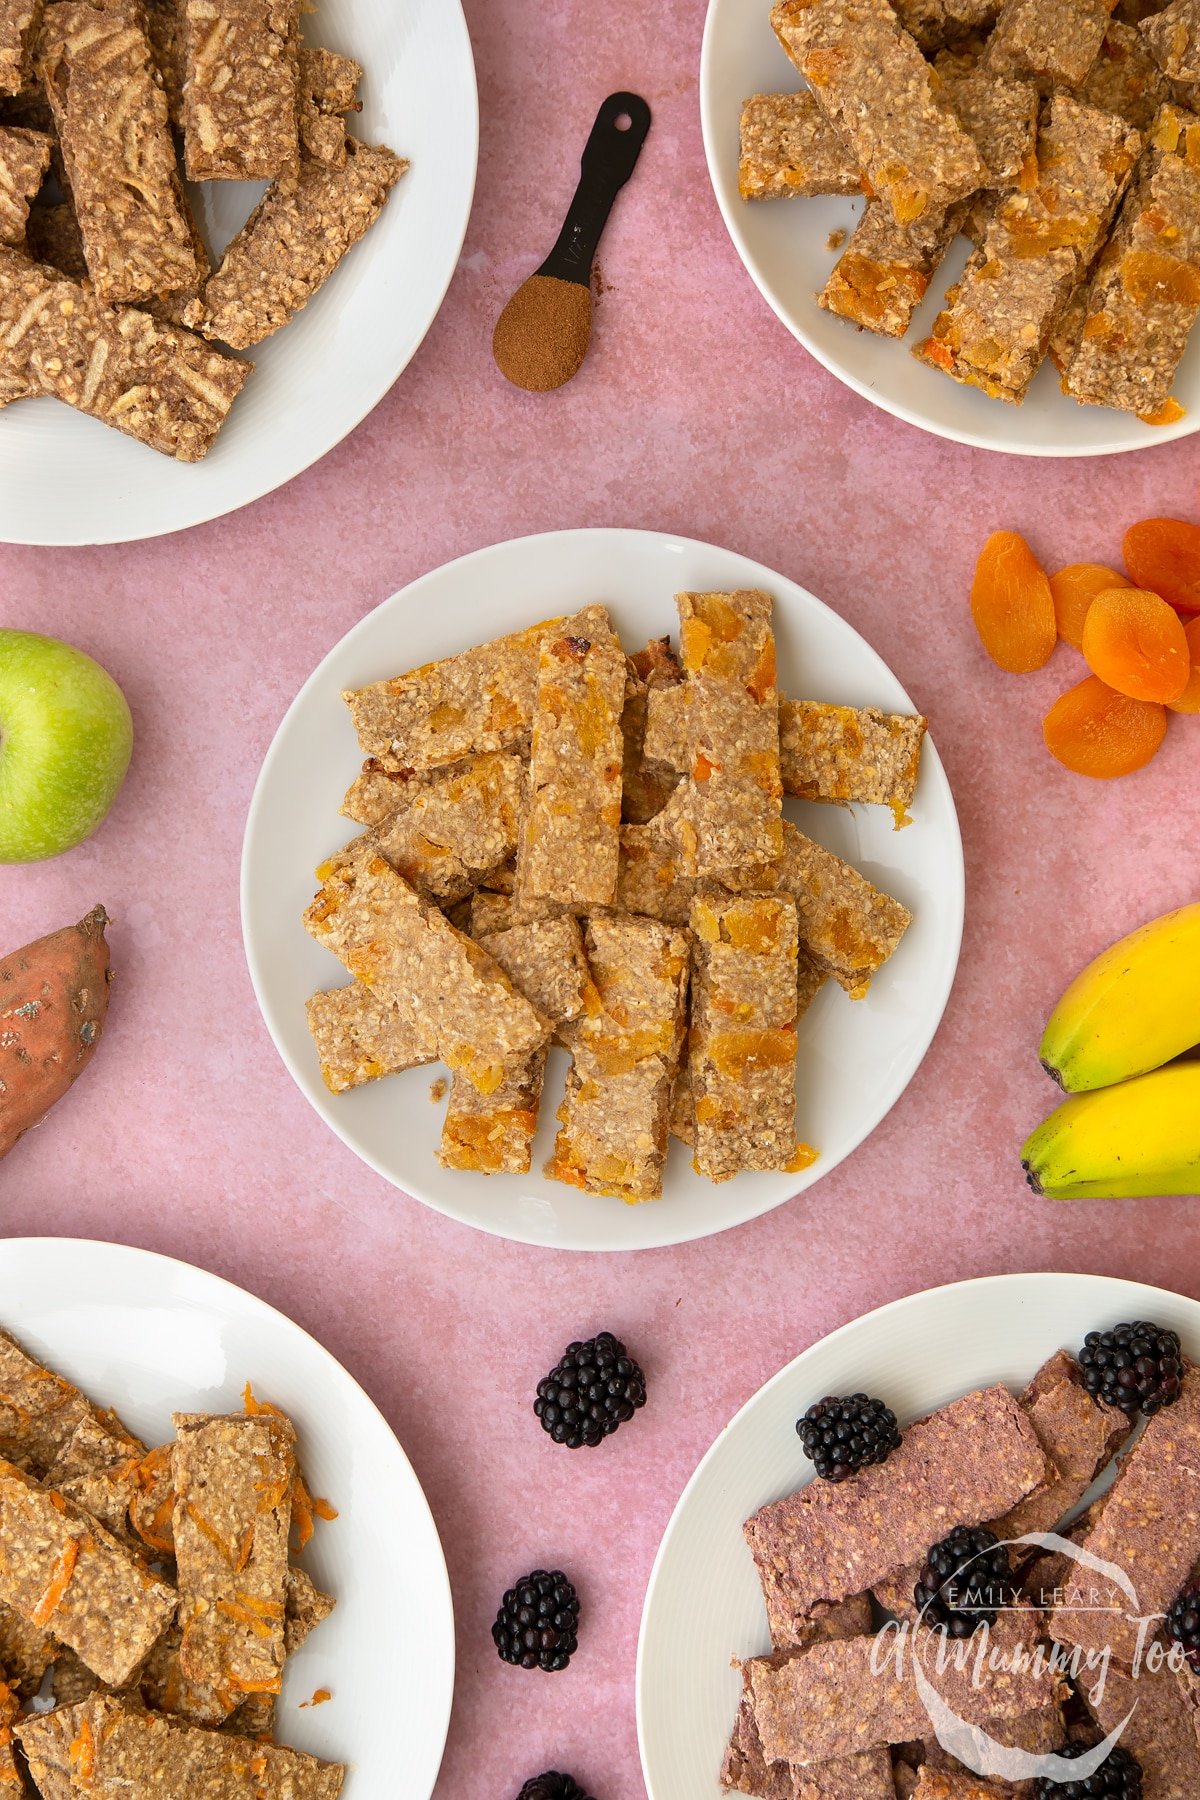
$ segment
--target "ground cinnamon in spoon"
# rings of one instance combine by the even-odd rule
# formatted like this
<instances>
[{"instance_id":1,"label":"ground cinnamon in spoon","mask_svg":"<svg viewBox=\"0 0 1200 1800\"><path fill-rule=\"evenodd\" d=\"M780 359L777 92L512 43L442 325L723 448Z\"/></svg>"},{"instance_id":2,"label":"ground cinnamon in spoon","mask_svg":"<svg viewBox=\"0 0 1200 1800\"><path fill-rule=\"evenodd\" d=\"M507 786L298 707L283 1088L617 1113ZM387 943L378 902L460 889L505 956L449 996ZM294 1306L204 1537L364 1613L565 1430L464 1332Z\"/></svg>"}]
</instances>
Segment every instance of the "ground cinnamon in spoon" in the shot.
<instances>
[{"instance_id":1,"label":"ground cinnamon in spoon","mask_svg":"<svg viewBox=\"0 0 1200 1800\"><path fill-rule=\"evenodd\" d=\"M513 384L530 391L547 391L559 387L574 376L584 360L590 339L592 296L588 286L537 273L526 280L511 297L497 321L493 338L493 356L503 375Z\"/></svg>"}]
</instances>

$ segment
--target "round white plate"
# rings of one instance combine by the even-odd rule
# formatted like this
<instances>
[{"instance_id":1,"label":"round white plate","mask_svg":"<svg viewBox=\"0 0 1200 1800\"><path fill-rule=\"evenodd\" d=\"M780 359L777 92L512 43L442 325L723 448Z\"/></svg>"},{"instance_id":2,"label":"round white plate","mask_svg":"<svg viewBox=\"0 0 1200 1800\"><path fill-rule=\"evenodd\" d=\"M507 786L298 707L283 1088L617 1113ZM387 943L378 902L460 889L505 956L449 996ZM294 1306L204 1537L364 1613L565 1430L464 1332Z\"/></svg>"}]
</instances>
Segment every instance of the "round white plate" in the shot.
<instances>
[{"instance_id":1,"label":"round white plate","mask_svg":"<svg viewBox=\"0 0 1200 1800\"><path fill-rule=\"evenodd\" d=\"M1200 429L1200 341L1192 341L1174 388L1187 416L1168 428L1149 428L1130 415L1076 404L1061 393L1056 372L1047 365L1020 408L994 401L915 361L909 348L927 335L947 289L965 264L968 246L960 239L935 279L903 343L862 332L819 308L815 300L839 254L826 248L832 230L851 232L864 203L838 198L797 198L746 203L738 194L739 119L744 100L755 93L794 92L804 83L780 45L769 23L770 0L710 0L703 42L700 77L702 127L709 172L727 228L741 258L761 293L794 336L832 373L865 398L907 422L953 441L1016 454L1071 457L1118 453L1172 441Z\"/></svg>"},{"instance_id":2,"label":"round white plate","mask_svg":"<svg viewBox=\"0 0 1200 1800\"><path fill-rule=\"evenodd\" d=\"M301 1560L318 1585L338 1599L334 1613L287 1663L276 1725L281 1743L349 1765L344 1800L391 1800L396 1794L397 1745L402 1746L405 1800L428 1800L438 1775L449 1718L454 1676L454 1629L450 1589L437 1530L414 1472L385 1420L361 1388L330 1354L290 1320L246 1292L206 1272L162 1256L115 1244L59 1239L12 1239L0 1242L0 1325L102 1405L113 1405L128 1427L150 1445L171 1440L173 1411L239 1411L245 1384L283 1408L296 1424L306 1482L339 1509L337 1521L319 1524ZM300 1709L319 1687L331 1690L330 1702Z\"/></svg>"},{"instance_id":3,"label":"round white plate","mask_svg":"<svg viewBox=\"0 0 1200 1800\"><path fill-rule=\"evenodd\" d=\"M442 1112L430 1104L431 1069L417 1069L336 1097L325 1088L306 1026L305 1001L312 992L347 980L341 965L304 932L300 915L313 896L313 868L355 833L337 809L362 760L341 693L595 601L607 604L627 650L677 628L676 591L760 586L775 595L780 687L790 693L910 713L914 705L886 666L846 622L794 583L748 559L695 541L647 532L580 530L510 541L465 557L418 580L371 613L332 650L294 700L268 753L251 804L243 852L241 917L251 976L270 1033L303 1094L355 1153L394 1184L451 1217L510 1239L570 1249L627 1250L696 1239L761 1214L820 1179L863 1140L899 1097L929 1046L951 988L961 938L964 884L961 843L951 793L935 748L927 743L911 826L894 833L889 811L787 802L798 824L912 909L916 921L864 1000L854 1004L830 982L800 1026L799 1136L821 1150L820 1160L804 1175L746 1174L716 1187L694 1174L682 1145L673 1144L662 1200L639 1206L587 1195L539 1174L552 1145L565 1056L552 1052L531 1176L478 1177L442 1169L435 1160Z\"/></svg>"},{"instance_id":4,"label":"round white plate","mask_svg":"<svg viewBox=\"0 0 1200 1800\"><path fill-rule=\"evenodd\" d=\"M16 402L0 412L0 542L57 545L124 542L173 532L228 514L285 484L331 450L375 406L412 359L438 311L459 256L471 208L477 163L478 115L473 56L459 0L322 0L319 16L304 19L305 38L356 58L364 66L363 111L349 120L353 136L386 144L411 162L373 227L304 310L281 331L250 352L256 366L206 459L197 465L179 464L47 397ZM239 228L262 190L260 184L213 183L191 189L210 248L218 254Z\"/></svg>"},{"instance_id":5,"label":"round white plate","mask_svg":"<svg viewBox=\"0 0 1200 1800\"><path fill-rule=\"evenodd\" d=\"M923 1292L885 1306L829 1334L777 1374L745 1405L705 1455L674 1510L652 1570L642 1618L637 1667L638 1739L649 1800L721 1800L718 1773L737 1709L742 1683L729 1662L771 1649L760 1585L740 1527L756 1508L796 1490L813 1476L795 1433L795 1420L822 1395L864 1390L885 1399L901 1421L916 1418L978 1387L1002 1380L1018 1392L1054 1350L1081 1346L1087 1330L1146 1317L1178 1331L1191 1355L1200 1351L1200 1303L1153 1287L1104 1277L1049 1273L990 1277Z\"/></svg>"}]
</instances>

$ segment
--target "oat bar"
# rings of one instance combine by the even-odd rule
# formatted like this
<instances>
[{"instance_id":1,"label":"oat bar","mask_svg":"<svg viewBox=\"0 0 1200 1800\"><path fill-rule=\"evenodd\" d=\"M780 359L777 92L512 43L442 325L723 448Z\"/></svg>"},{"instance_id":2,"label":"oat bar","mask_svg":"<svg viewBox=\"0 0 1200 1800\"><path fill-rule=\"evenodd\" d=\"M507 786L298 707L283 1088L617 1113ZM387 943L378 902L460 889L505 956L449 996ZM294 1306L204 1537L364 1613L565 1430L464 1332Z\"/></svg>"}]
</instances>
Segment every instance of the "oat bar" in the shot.
<instances>
[{"instance_id":1,"label":"oat bar","mask_svg":"<svg viewBox=\"0 0 1200 1800\"><path fill-rule=\"evenodd\" d=\"M196 285L198 269L162 88L156 74L135 0L103 0L103 4L67 0L46 7L39 43L38 68L54 113L71 198L80 227L89 273L99 299L107 303L139 302Z\"/></svg>"},{"instance_id":2,"label":"oat bar","mask_svg":"<svg viewBox=\"0 0 1200 1800\"><path fill-rule=\"evenodd\" d=\"M1088 1553L1122 1569L1136 1591L1138 1610L1145 1617L1164 1611L1179 1591L1200 1552L1200 1369L1190 1368L1184 1375L1179 1400L1147 1421L1143 1434L1125 1456L1117 1478L1082 1546ZM1094 1597L1089 1605L1064 1604L1055 1608L1050 1623L1055 1640L1087 1650L1108 1647L1117 1660L1131 1663L1138 1646L1139 1621L1126 1616L1128 1603L1123 1595L1109 1608Z\"/></svg>"},{"instance_id":3,"label":"oat bar","mask_svg":"<svg viewBox=\"0 0 1200 1800\"><path fill-rule=\"evenodd\" d=\"M89 277L77 220L69 201L48 203L38 200L30 207L25 236L25 253L35 262L45 264L76 282L87 284Z\"/></svg>"},{"instance_id":4,"label":"oat bar","mask_svg":"<svg viewBox=\"0 0 1200 1800\"><path fill-rule=\"evenodd\" d=\"M922 716L888 715L875 708L857 708L780 699L781 772L785 792L807 800L844 804L863 803L887 806L892 810L898 827L905 824L914 798L927 722Z\"/></svg>"},{"instance_id":5,"label":"oat bar","mask_svg":"<svg viewBox=\"0 0 1200 1800\"><path fill-rule=\"evenodd\" d=\"M191 1727L135 1707L118 1695L96 1695L75 1707L25 1718L16 1733L44 1800L128 1800L128 1796L155 1794L167 1800L203 1795L205 1800L337 1800L344 1777L344 1768L280 1746Z\"/></svg>"},{"instance_id":6,"label":"oat bar","mask_svg":"<svg viewBox=\"0 0 1200 1800\"><path fill-rule=\"evenodd\" d=\"M399 1004L419 1025L428 1025L437 1041L439 1054L453 1072L461 1069L482 1093L493 1093L514 1059L542 1048L550 1036L550 1026L516 990L496 962L426 902L380 857L333 872L304 916L306 927L382 1000Z\"/></svg>"},{"instance_id":7,"label":"oat bar","mask_svg":"<svg viewBox=\"0 0 1200 1800\"><path fill-rule=\"evenodd\" d=\"M942 216L926 214L912 224L899 226L887 204L878 199L869 201L856 228L818 297L820 307L862 329L891 338L903 338L960 226L958 209Z\"/></svg>"},{"instance_id":8,"label":"oat bar","mask_svg":"<svg viewBox=\"0 0 1200 1800\"><path fill-rule=\"evenodd\" d=\"M1200 1750L1193 1678L1166 1668L1153 1672L1143 1664L1135 1678L1118 1668L1109 1666L1099 1695L1096 1673L1082 1672L1079 1687L1086 1705L1105 1735L1121 1727L1120 1742L1142 1768L1144 1800L1189 1800L1200 1791Z\"/></svg>"},{"instance_id":9,"label":"oat bar","mask_svg":"<svg viewBox=\"0 0 1200 1800\"><path fill-rule=\"evenodd\" d=\"M684 669L684 778L653 826L678 846L684 871L688 876L722 878L727 870L777 856L782 840L782 788L779 770L778 697L771 597L763 592L745 590L731 593L683 593L675 597L681 622L681 658Z\"/></svg>"},{"instance_id":10,"label":"oat bar","mask_svg":"<svg viewBox=\"0 0 1200 1800\"><path fill-rule=\"evenodd\" d=\"M677 770L652 768L645 757L645 741L651 697L661 692L678 690L682 683L682 670L667 637L649 642L645 649L630 656L621 726L623 743L622 818L625 823L645 823L662 810L680 779Z\"/></svg>"},{"instance_id":11,"label":"oat bar","mask_svg":"<svg viewBox=\"0 0 1200 1800\"><path fill-rule=\"evenodd\" d=\"M1070 88L1083 82L1098 56L1116 0L1005 0L988 44L985 63L997 73L1035 78Z\"/></svg>"},{"instance_id":12,"label":"oat bar","mask_svg":"<svg viewBox=\"0 0 1200 1800\"><path fill-rule=\"evenodd\" d=\"M176 1595L91 1516L58 1494L41 1488L12 1463L0 1463L0 1598L32 1625L51 1630L58 1640L75 1651L97 1677L118 1687L133 1673L174 1612Z\"/></svg>"},{"instance_id":13,"label":"oat bar","mask_svg":"<svg viewBox=\"0 0 1200 1800\"><path fill-rule=\"evenodd\" d=\"M0 369L164 454L185 462L199 461L207 452L253 366L226 356L187 331L157 322L139 309L108 309L87 289L27 260L15 251L0 247Z\"/></svg>"},{"instance_id":14,"label":"oat bar","mask_svg":"<svg viewBox=\"0 0 1200 1800\"><path fill-rule=\"evenodd\" d=\"M828 972L854 998L862 998L879 967L893 955L913 917L903 904L875 888L862 874L785 821L783 854L770 868L770 886L794 896L798 910L800 942L817 965ZM748 878L752 885L764 885L753 871Z\"/></svg>"},{"instance_id":15,"label":"oat bar","mask_svg":"<svg viewBox=\"0 0 1200 1800\"><path fill-rule=\"evenodd\" d=\"M525 774L524 763L516 756L495 754L470 759L467 763L415 777L407 783L383 773L375 776L368 796L355 783L342 810L356 804L363 811L385 803L378 784L388 787L393 809L380 823L317 870L319 880L346 856L357 856L369 845L422 893L443 907L467 896L515 851Z\"/></svg>"},{"instance_id":16,"label":"oat bar","mask_svg":"<svg viewBox=\"0 0 1200 1800\"><path fill-rule=\"evenodd\" d=\"M295 184L273 183L228 248L221 263L204 290L204 313L197 326L206 336L241 350L252 346L287 324L311 299L380 214L390 191L409 165L384 146L369 146L347 139L347 162L341 169L305 159ZM207 4L207 0L189 0L189 4Z\"/></svg>"},{"instance_id":17,"label":"oat bar","mask_svg":"<svg viewBox=\"0 0 1200 1800\"><path fill-rule=\"evenodd\" d=\"M798 196L855 195L863 191L856 162L844 137L827 119L811 89L792 94L758 94L745 102L740 127L739 192L743 201Z\"/></svg>"},{"instance_id":18,"label":"oat bar","mask_svg":"<svg viewBox=\"0 0 1200 1800\"><path fill-rule=\"evenodd\" d=\"M0 95L17 95L27 88L32 71L33 49L42 12L42 0L0 0Z\"/></svg>"},{"instance_id":19,"label":"oat bar","mask_svg":"<svg viewBox=\"0 0 1200 1800\"><path fill-rule=\"evenodd\" d=\"M1166 76L1172 80L1187 83L1200 81L1200 4L1195 0L1174 0L1161 11L1142 22L1139 29L1153 57Z\"/></svg>"},{"instance_id":20,"label":"oat bar","mask_svg":"<svg viewBox=\"0 0 1200 1800\"><path fill-rule=\"evenodd\" d=\"M23 1699L31 1699L40 1689L47 1671L55 1660L59 1649L50 1633L30 1623L8 1605L0 1604L0 1666L8 1682Z\"/></svg>"},{"instance_id":21,"label":"oat bar","mask_svg":"<svg viewBox=\"0 0 1200 1800\"><path fill-rule=\"evenodd\" d=\"M774 1644L786 1643L815 1606L866 1590L926 1553L949 1517L971 1526L1001 1515L1048 1479L1047 1458L1030 1423L1008 1390L1000 1384L969 1394L906 1428L901 1445L883 1466L869 1466L839 1485L816 1481L789 1497L761 1508L743 1528L762 1582Z\"/></svg>"},{"instance_id":22,"label":"oat bar","mask_svg":"<svg viewBox=\"0 0 1200 1800\"><path fill-rule=\"evenodd\" d=\"M48 135L18 127L0 125L0 243L19 246L25 239L30 202L39 190L49 164L52 144Z\"/></svg>"},{"instance_id":23,"label":"oat bar","mask_svg":"<svg viewBox=\"0 0 1200 1800\"><path fill-rule=\"evenodd\" d=\"M522 631L361 689L343 692L363 752L383 769L399 771L435 769L475 754L500 751L528 752L536 683L539 647L543 634L562 623L554 618Z\"/></svg>"},{"instance_id":24,"label":"oat bar","mask_svg":"<svg viewBox=\"0 0 1200 1800\"><path fill-rule=\"evenodd\" d=\"M114 1413L87 1413L64 1444L46 1476L47 1484L99 1520L117 1539L132 1546L137 1542L129 1526L129 1509L139 1493L138 1469L147 1452L145 1446L126 1430Z\"/></svg>"},{"instance_id":25,"label":"oat bar","mask_svg":"<svg viewBox=\"0 0 1200 1800\"><path fill-rule=\"evenodd\" d=\"M930 338L913 353L957 380L1012 403L1021 403L1044 358L1051 338L1105 236L1140 147L1140 137L1121 120L1059 93L1052 101L1038 141L1038 186L1019 189L1001 200L960 282L949 291Z\"/></svg>"},{"instance_id":26,"label":"oat bar","mask_svg":"<svg viewBox=\"0 0 1200 1800\"><path fill-rule=\"evenodd\" d=\"M603 606L589 606L562 623L560 630L545 635L541 641L532 725L528 793L520 825L515 894L518 913L551 904L581 910L613 903L617 881L623 754L621 726L626 680L625 657Z\"/></svg>"},{"instance_id":27,"label":"oat bar","mask_svg":"<svg viewBox=\"0 0 1200 1800\"><path fill-rule=\"evenodd\" d=\"M1000 9L1000 0L891 0L901 23L917 40L923 50L930 53L971 34L986 31L993 25Z\"/></svg>"},{"instance_id":28,"label":"oat bar","mask_svg":"<svg viewBox=\"0 0 1200 1800\"><path fill-rule=\"evenodd\" d=\"M308 1027L319 1056L322 1078L332 1093L342 1093L370 1081L438 1060L437 1040L428 1020L405 1007L381 999L360 981L339 988L318 992L307 1003Z\"/></svg>"},{"instance_id":29,"label":"oat bar","mask_svg":"<svg viewBox=\"0 0 1200 1800\"><path fill-rule=\"evenodd\" d=\"M974 144L959 124L934 73L907 32L903 30L887 0L780 0L771 13L771 22L785 50L807 80L831 123L844 135L874 194L887 204L898 224L908 224L925 214L938 218L986 182L986 171Z\"/></svg>"},{"instance_id":30,"label":"oat bar","mask_svg":"<svg viewBox=\"0 0 1200 1800\"><path fill-rule=\"evenodd\" d=\"M693 901L690 922L693 939L692 992L688 1055L696 1170L718 1182L744 1171L787 1169L796 1158L796 1036L798 947L795 903L786 897L767 895L731 896L718 888L702 888Z\"/></svg>"},{"instance_id":31,"label":"oat bar","mask_svg":"<svg viewBox=\"0 0 1200 1800\"><path fill-rule=\"evenodd\" d=\"M184 0L185 81L182 94L185 167L190 180L282 178L286 183L294 182L298 155L298 96L297 77L300 0Z\"/></svg>"},{"instance_id":32,"label":"oat bar","mask_svg":"<svg viewBox=\"0 0 1200 1800\"><path fill-rule=\"evenodd\" d=\"M344 168L347 156L345 114L362 109L356 93L363 76L362 66L352 59L324 49L301 46L299 56L299 131L302 148L308 157L336 168Z\"/></svg>"},{"instance_id":33,"label":"oat bar","mask_svg":"<svg viewBox=\"0 0 1200 1800\"><path fill-rule=\"evenodd\" d=\"M733 1733L720 1773L721 1786L726 1790L756 1796L758 1800L896 1800L890 1751L883 1746L847 1756L805 1765L768 1761L762 1747L746 1670L742 1670L745 1687Z\"/></svg>"},{"instance_id":34,"label":"oat bar","mask_svg":"<svg viewBox=\"0 0 1200 1800\"><path fill-rule=\"evenodd\" d=\"M8 1333L0 1329L0 1459L16 1464L40 1479L47 1473L81 1421L94 1411L92 1404L70 1381L41 1364Z\"/></svg>"},{"instance_id":35,"label":"oat bar","mask_svg":"<svg viewBox=\"0 0 1200 1800\"><path fill-rule=\"evenodd\" d=\"M1133 26L1114 18L1110 23L1096 61L1076 95L1083 103L1118 115L1138 130L1146 131L1152 123L1160 105L1167 97L1167 85L1142 36Z\"/></svg>"},{"instance_id":36,"label":"oat bar","mask_svg":"<svg viewBox=\"0 0 1200 1800\"><path fill-rule=\"evenodd\" d=\"M173 1473L176 1494L173 1529L182 1634L178 1661L186 1679L227 1697L226 1713L247 1693L278 1693L285 1655L284 1624L292 1494L297 1472L294 1430L280 1415L266 1413L225 1417L177 1415Z\"/></svg>"},{"instance_id":37,"label":"oat bar","mask_svg":"<svg viewBox=\"0 0 1200 1800\"><path fill-rule=\"evenodd\" d=\"M594 991L584 1016L562 1030L573 1059L558 1117L560 1128L546 1174L589 1192L612 1195L633 1203L660 1197L667 1146L670 1098L682 1047L688 968L687 934L650 920L617 915L589 919L585 947Z\"/></svg>"},{"instance_id":38,"label":"oat bar","mask_svg":"<svg viewBox=\"0 0 1200 1800\"><path fill-rule=\"evenodd\" d=\"M161 77L167 101L168 115L173 128L183 130L183 90L186 77L186 32L184 16L185 0L142 0L143 20L154 63Z\"/></svg>"},{"instance_id":39,"label":"oat bar","mask_svg":"<svg viewBox=\"0 0 1200 1800\"><path fill-rule=\"evenodd\" d=\"M919 1626L907 1639L893 1639L885 1657L874 1634L819 1644L781 1656L752 1658L744 1667L764 1752L769 1761L815 1762L911 1740L928 1728L929 1715L912 1670L917 1658L926 1679L958 1717L971 1724L1020 1715L1058 1698L1061 1680L1055 1671L1030 1667L996 1671L995 1662L1036 1640L1029 1615L1001 1611L990 1631L991 1656L979 1670L968 1647L960 1667L951 1641L945 1668L938 1668L937 1645L946 1643L945 1634Z\"/></svg>"},{"instance_id":40,"label":"oat bar","mask_svg":"<svg viewBox=\"0 0 1200 1800\"><path fill-rule=\"evenodd\" d=\"M528 1173L532 1160L532 1145L537 1127L545 1071L546 1049L516 1059L505 1071L497 1088L485 1096L459 1071L454 1075L436 1159L443 1167L482 1174Z\"/></svg>"},{"instance_id":41,"label":"oat bar","mask_svg":"<svg viewBox=\"0 0 1200 1800\"><path fill-rule=\"evenodd\" d=\"M1063 1350L1044 1363L1020 1397L1020 1403L1046 1453L1054 1473L1048 1485L1027 1497L991 1528L1002 1541L1053 1530L1078 1504L1095 1479L1130 1433L1130 1421L1122 1411L1088 1395L1079 1365Z\"/></svg>"},{"instance_id":42,"label":"oat bar","mask_svg":"<svg viewBox=\"0 0 1200 1800\"><path fill-rule=\"evenodd\" d=\"M1118 408L1151 421L1162 412L1200 310L1200 118L1168 106L1160 112L1111 237L1100 258L1088 295L1086 315L1064 381L1065 391L1081 402Z\"/></svg>"}]
</instances>

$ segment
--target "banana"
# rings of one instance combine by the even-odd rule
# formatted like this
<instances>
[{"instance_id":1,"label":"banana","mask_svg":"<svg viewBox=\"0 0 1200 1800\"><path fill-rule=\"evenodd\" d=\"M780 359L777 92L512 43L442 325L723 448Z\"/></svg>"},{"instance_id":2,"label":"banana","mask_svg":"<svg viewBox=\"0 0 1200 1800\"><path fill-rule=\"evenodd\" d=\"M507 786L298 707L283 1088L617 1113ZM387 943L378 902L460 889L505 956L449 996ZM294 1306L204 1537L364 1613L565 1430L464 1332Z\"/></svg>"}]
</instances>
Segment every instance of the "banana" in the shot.
<instances>
[{"instance_id":1,"label":"banana","mask_svg":"<svg viewBox=\"0 0 1200 1800\"><path fill-rule=\"evenodd\" d=\"M1178 909L1146 925L1106 950L1075 979L1054 1009L1039 1049L1043 1067L1069 1093L1090 1092L1160 1067L1200 1042L1200 906L1200 902Z\"/></svg>"},{"instance_id":2,"label":"banana","mask_svg":"<svg viewBox=\"0 0 1200 1800\"><path fill-rule=\"evenodd\" d=\"M1022 1151L1023 1166L1034 1192L1058 1199L1200 1195L1200 1062L1181 1062L1100 1091L1069 1097L1029 1138Z\"/></svg>"}]
</instances>

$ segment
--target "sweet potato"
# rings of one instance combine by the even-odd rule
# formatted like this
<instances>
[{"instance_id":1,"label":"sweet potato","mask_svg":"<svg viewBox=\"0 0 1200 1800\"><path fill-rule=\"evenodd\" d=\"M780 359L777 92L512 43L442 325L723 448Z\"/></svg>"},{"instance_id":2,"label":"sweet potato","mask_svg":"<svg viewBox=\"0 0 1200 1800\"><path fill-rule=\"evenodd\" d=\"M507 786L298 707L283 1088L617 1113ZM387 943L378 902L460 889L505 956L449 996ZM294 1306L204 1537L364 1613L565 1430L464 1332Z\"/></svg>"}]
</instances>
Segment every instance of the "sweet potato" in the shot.
<instances>
[{"instance_id":1,"label":"sweet potato","mask_svg":"<svg viewBox=\"0 0 1200 1800\"><path fill-rule=\"evenodd\" d=\"M77 925L61 929L0 960L0 1158L7 1154L25 1132L40 1122L90 1062L101 1037L106 1016L111 974L105 928L108 922L104 908L98 905Z\"/></svg>"}]
</instances>

